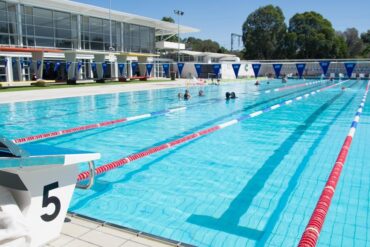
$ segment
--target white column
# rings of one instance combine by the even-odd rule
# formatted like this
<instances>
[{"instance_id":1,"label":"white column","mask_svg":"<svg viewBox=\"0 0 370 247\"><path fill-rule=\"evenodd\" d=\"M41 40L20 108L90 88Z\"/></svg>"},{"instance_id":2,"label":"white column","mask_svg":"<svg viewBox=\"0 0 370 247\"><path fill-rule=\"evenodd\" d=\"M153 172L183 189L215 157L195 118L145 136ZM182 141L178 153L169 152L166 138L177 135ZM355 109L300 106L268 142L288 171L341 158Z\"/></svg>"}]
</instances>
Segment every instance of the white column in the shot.
<instances>
[{"instance_id":1,"label":"white column","mask_svg":"<svg viewBox=\"0 0 370 247\"><path fill-rule=\"evenodd\" d=\"M130 71L130 67L132 67L128 64L127 63L127 56L125 55L117 55L117 67L119 63L120 64L125 64L125 69L124 67L123 75L121 76L119 73L119 71L117 71L117 77L121 77L125 77L125 71ZM127 73L127 77L129 77L129 73ZM126 68L127 67L129 68Z\"/></svg>"},{"instance_id":2,"label":"white column","mask_svg":"<svg viewBox=\"0 0 370 247\"><path fill-rule=\"evenodd\" d=\"M103 54L94 54L94 58L96 63L96 67L98 76L98 79L103 79L104 77L104 72L103 70L102 63L106 62L105 61L105 55Z\"/></svg>"},{"instance_id":3,"label":"white column","mask_svg":"<svg viewBox=\"0 0 370 247\"><path fill-rule=\"evenodd\" d=\"M147 57L138 57L139 66L140 76L146 76L146 64L148 61Z\"/></svg>"},{"instance_id":4,"label":"white column","mask_svg":"<svg viewBox=\"0 0 370 247\"><path fill-rule=\"evenodd\" d=\"M9 82L13 82L13 74L12 61L12 57L7 57L4 59L7 59L6 70L6 81Z\"/></svg>"},{"instance_id":5,"label":"white column","mask_svg":"<svg viewBox=\"0 0 370 247\"><path fill-rule=\"evenodd\" d=\"M90 58L88 65L88 74L89 78L94 78L94 74L92 68L92 64L93 60L91 59Z\"/></svg>"},{"instance_id":6,"label":"white column","mask_svg":"<svg viewBox=\"0 0 370 247\"><path fill-rule=\"evenodd\" d=\"M17 58L17 63L16 63L18 68L18 72L19 80L21 81L25 81L25 70L23 66L22 67L21 62L24 62L20 59L22 58Z\"/></svg>"},{"instance_id":7,"label":"white column","mask_svg":"<svg viewBox=\"0 0 370 247\"><path fill-rule=\"evenodd\" d=\"M71 62L70 67L69 65L68 75L67 79L69 80L74 78L77 79L76 72L77 65L76 64L76 53L67 53L66 51L65 55L66 63Z\"/></svg>"},{"instance_id":8,"label":"white column","mask_svg":"<svg viewBox=\"0 0 370 247\"><path fill-rule=\"evenodd\" d=\"M38 79L42 79L43 73L43 69L44 63L43 58L44 56L43 52L32 52L32 59L33 63L32 63L34 67L35 75L37 78ZM42 61L41 62L39 69L37 71L37 65L38 61Z\"/></svg>"}]
</instances>

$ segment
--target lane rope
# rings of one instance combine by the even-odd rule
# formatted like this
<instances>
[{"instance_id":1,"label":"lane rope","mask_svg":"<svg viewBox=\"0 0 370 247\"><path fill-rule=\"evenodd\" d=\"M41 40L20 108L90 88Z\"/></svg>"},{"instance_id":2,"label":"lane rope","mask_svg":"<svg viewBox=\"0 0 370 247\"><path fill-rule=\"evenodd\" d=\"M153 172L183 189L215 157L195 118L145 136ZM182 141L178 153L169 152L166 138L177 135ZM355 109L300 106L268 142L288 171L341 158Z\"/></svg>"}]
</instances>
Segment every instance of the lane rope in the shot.
<instances>
[{"instance_id":1,"label":"lane rope","mask_svg":"<svg viewBox=\"0 0 370 247\"><path fill-rule=\"evenodd\" d=\"M345 139L341 149L337 157L336 161L318 201L304 232L298 245L300 247L312 247L316 246L317 242L330 206L333 197L344 165L353 139L354 138L359 121L364 108L368 93L370 84L369 80L365 92L360 105L351 124L348 134Z\"/></svg>"},{"instance_id":2,"label":"lane rope","mask_svg":"<svg viewBox=\"0 0 370 247\"><path fill-rule=\"evenodd\" d=\"M105 121L100 123L96 123L72 128L61 130L45 133L24 137L19 138L12 140L16 144L21 144L33 142L62 136L86 131L105 127L123 123L127 122L140 120L144 119L163 115L167 114L186 110L199 105L199 104L189 106L185 106L162 110L144 114L128 117L112 120ZM300 87L309 86L317 84L323 81L313 81L315 82L304 83L290 86L286 87L277 88L270 90L266 90L262 92L268 94L272 91L277 92L281 92L286 90L293 89Z\"/></svg>"},{"instance_id":3,"label":"lane rope","mask_svg":"<svg viewBox=\"0 0 370 247\"><path fill-rule=\"evenodd\" d=\"M128 156L118 160L111 162L96 168L94 173L97 175L107 172L111 170L125 165L131 162L145 157L150 155L164 150L178 145L189 141L225 128L236 124L242 121L247 119L256 117L265 113L279 108L285 105L288 105L292 103L317 94L346 82L350 80L346 80L320 89L315 90L305 94L283 102L249 114L240 116L239 118L231 120L197 132L190 134L170 142L165 143L134 154ZM84 171L78 175L78 181L86 180L90 175L89 171Z\"/></svg>"}]
</instances>

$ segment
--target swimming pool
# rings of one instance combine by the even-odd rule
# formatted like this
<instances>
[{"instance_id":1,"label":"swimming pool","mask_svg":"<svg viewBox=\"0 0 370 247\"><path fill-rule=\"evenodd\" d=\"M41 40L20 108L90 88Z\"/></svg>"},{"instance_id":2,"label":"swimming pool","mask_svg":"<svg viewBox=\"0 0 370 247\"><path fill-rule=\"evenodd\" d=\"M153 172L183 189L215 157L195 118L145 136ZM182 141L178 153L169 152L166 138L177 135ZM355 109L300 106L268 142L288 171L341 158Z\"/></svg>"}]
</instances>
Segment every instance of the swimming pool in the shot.
<instances>
[{"instance_id":1,"label":"swimming pool","mask_svg":"<svg viewBox=\"0 0 370 247\"><path fill-rule=\"evenodd\" d=\"M176 147L162 151L100 176L91 190L76 190L71 206L70 211L163 237L199 246L292 246L297 244L306 225L333 165L365 89L365 82L350 81L343 83L347 88L344 92L337 86L313 96L256 117ZM190 89L194 97L187 102L177 100L178 89L158 90L19 103L0 106L0 130L10 138L21 137L115 119L126 116L133 116L175 107L188 106L186 110L46 140L41 142L61 147L85 149L102 153L102 158L96 165L101 165L160 144L174 140L183 136L236 118L326 86L326 83L311 85L278 92L263 93L265 89L280 87L280 81L274 81L269 85L263 82L259 89L261 94L252 93L257 87L244 83L205 87L205 97L196 97L197 89ZM365 168L370 155L366 150L366 140L370 139L368 104L366 103L364 112L328 216L319 240L319 246L365 246L370 244L368 233L370 220L369 211L369 170ZM226 91L235 91L240 98L227 102L222 100ZM288 83L294 85L304 82L297 80ZM86 170L85 166L81 164L81 171Z\"/></svg>"}]
</instances>

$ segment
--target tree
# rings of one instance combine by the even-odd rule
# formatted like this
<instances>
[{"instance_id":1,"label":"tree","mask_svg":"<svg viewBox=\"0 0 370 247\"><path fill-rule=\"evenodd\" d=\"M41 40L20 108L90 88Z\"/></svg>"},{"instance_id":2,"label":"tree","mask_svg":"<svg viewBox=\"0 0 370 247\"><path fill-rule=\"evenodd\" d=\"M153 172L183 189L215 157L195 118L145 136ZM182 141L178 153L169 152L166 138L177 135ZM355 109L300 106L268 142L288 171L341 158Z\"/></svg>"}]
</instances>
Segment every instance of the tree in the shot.
<instances>
[{"instance_id":1,"label":"tree","mask_svg":"<svg viewBox=\"0 0 370 247\"><path fill-rule=\"evenodd\" d=\"M170 22L171 23L175 23L175 20L171 17L162 17L161 21Z\"/></svg>"},{"instance_id":2,"label":"tree","mask_svg":"<svg viewBox=\"0 0 370 247\"><path fill-rule=\"evenodd\" d=\"M361 35L361 39L364 45L364 48L362 52L362 56L368 58L370 58L370 31L369 29L366 33L362 33Z\"/></svg>"},{"instance_id":3,"label":"tree","mask_svg":"<svg viewBox=\"0 0 370 247\"><path fill-rule=\"evenodd\" d=\"M247 18L242 27L243 35L243 41L245 48L245 56L249 59L276 59L284 57L283 50L285 36L287 27L284 21L285 19L281 9L272 5L268 5L258 9L250 14Z\"/></svg>"},{"instance_id":4,"label":"tree","mask_svg":"<svg viewBox=\"0 0 370 247\"><path fill-rule=\"evenodd\" d=\"M348 48L345 40L343 36L337 33L336 34L335 40L333 48L333 53L336 54L336 58L347 58L348 56Z\"/></svg>"},{"instance_id":5,"label":"tree","mask_svg":"<svg viewBox=\"0 0 370 247\"><path fill-rule=\"evenodd\" d=\"M164 40L170 42L178 42L178 36L176 35L166 35L162 36L156 37L156 41L159 41ZM171 17L162 17L161 21L172 23L175 23L175 20Z\"/></svg>"},{"instance_id":6,"label":"tree","mask_svg":"<svg viewBox=\"0 0 370 247\"><path fill-rule=\"evenodd\" d=\"M190 37L186 39L185 40L185 41L187 49L195 51L205 52L224 53L228 52L225 48L221 46L216 42L209 39L205 40L197 39L199 38Z\"/></svg>"},{"instance_id":7,"label":"tree","mask_svg":"<svg viewBox=\"0 0 370 247\"><path fill-rule=\"evenodd\" d=\"M348 28L344 33L343 31L343 36L347 44L348 49L348 53L349 57L357 57L361 56L363 49L363 42L359 36L359 33L357 29L355 28Z\"/></svg>"},{"instance_id":8,"label":"tree","mask_svg":"<svg viewBox=\"0 0 370 247\"><path fill-rule=\"evenodd\" d=\"M337 36L333 28L331 23L321 15L315 12L304 12L306 13L297 14L292 17L289 22L289 33L296 33L296 44L297 58L307 59L310 58L337 58L343 55L341 53L343 49L341 41Z\"/></svg>"}]
</instances>

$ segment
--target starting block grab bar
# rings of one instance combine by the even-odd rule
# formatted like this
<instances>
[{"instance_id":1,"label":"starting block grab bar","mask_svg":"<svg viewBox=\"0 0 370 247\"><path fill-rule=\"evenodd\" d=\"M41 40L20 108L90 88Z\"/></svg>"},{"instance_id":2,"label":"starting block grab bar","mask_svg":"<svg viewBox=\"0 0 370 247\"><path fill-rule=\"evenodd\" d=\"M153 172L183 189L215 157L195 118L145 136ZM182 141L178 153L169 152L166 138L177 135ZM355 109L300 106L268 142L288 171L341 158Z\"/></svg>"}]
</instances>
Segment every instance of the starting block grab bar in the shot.
<instances>
[{"instance_id":1,"label":"starting block grab bar","mask_svg":"<svg viewBox=\"0 0 370 247\"><path fill-rule=\"evenodd\" d=\"M96 173L95 172L95 165L94 161L90 161L88 162L89 168L89 174L91 174L90 176L87 184L83 184L77 183L76 186L77 188L86 190L91 188L94 185Z\"/></svg>"}]
</instances>

